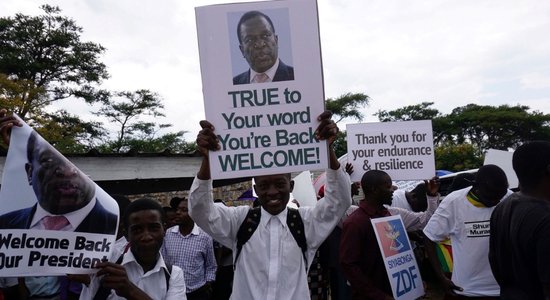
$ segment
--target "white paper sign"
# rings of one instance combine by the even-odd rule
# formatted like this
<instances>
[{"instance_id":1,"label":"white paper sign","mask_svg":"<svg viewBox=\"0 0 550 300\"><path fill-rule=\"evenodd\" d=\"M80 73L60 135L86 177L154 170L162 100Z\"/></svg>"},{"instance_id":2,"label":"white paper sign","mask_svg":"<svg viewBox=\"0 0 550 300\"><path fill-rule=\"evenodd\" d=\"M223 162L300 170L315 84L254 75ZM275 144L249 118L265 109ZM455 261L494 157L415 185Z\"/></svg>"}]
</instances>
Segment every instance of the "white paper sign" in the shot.
<instances>
[{"instance_id":1,"label":"white paper sign","mask_svg":"<svg viewBox=\"0 0 550 300\"><path fill-rule=\"evenodd\" d=\"M394 298L400 300L416 299L424 295L424 288L419 269L406 231L400 215L371 219L388 276L391 285Z\"/></svg>"},{"instance_id":2,"label":"white paper sign","mask_svg":"<svg viewBox=\"0 0 550 300\"><path fill-rule=\"evenodd\" d=\"M328 154L326 143L315 140L314 132L318 125L317 118L324 110L324 101L317 8L316 0L292 0L239 3L198 7L196 13L201 69L206 119L214 125L222 150L211 151L209 156L212 179L217 179L283 173L326 168L328 164ZM268 82L257 82L264 80L263 76L268 76Z\"/></svg>"},{"instance_id":3,"label":"white paper sign","mask_svg":"<svg viewBox=\"0 0 550 300\"><path fill-rule=\"evenodd\" d=\"M96 263L109 257L114 248L119 218L119 210L116 202L89 178L27 125L20 121L24 126L12 128L8 153L4 169L0 194L0 277L9 276L39 276L93 273L98 270L93 268ZM62 218L61 222L52 221L50 217Z\"/></svg>"},{"instance_id":4,"label":"white paper sign","mask_svg":"<svg viewBox=\"0 0 550 300\"><path fill-rule=\"evenodd\" d=\"M503 151L504 150L489 149L485 154L484 165L493 164L498 166L503 169L506 174L510 188L515 188L519 187L519 182L516 174L512 167L513 152Z\"/></svg>"},{"instance_id":5,"label":"white paper sign","mask_svg":"<svg viewBox=\"0 0 550 300\"><path fill-rule=\"evenodd\" d=\"M385 122L377 123L347 124L347 130L348 162L352 163L355 171L351 176L352 181L358 181L366 171L376 169L388 173L393 180L420 180L432 178L435 174L433 135L431 121L427 120L420 121Z\"/></svg>"},{"instance_id":6,"label":"white paper sign","mask_svg":"<svg viewBox=\"0 0 550 300\"><path fill-rule=\"evenodd\" d=\"M311 178L311 172L307 171L303 171L295 177L293 178L294 184L293 192L292 192L294 199L296 199L300 205L300 207L313 206L317 205L317 195L314 188Z\"/></svg>"}]
</instances>

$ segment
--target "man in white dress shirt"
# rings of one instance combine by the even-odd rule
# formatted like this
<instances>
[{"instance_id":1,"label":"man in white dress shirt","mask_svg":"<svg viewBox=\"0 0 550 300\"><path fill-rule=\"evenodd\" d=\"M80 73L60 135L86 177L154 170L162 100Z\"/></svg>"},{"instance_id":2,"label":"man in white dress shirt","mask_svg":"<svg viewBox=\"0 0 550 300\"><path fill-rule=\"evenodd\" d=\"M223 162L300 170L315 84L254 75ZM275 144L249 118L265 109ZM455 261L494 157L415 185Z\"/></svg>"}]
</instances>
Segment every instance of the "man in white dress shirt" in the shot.
<instances>
[{"instance_id":1,"label":"man in white dress shirt","mask_svg":"<svg viewBox=\"0 0 550 300\"><path fill-rule=\"evenodd\" d=\"M261 216L259 225L250 238L244 245L235 264L235 270L232 299L302 300L310 298L307 280L307 270L317 249L330 233L344 214L351 203L351 183L348 176L340 165L331 146L338 132L336 124L330 119L331 113L326 111L317 118L320 123L315 134L317 139L327 140L329 145L330 167L327 171L327 182L325 188L325 198L319 201L315 207L300 207L298 211L303 221L307 248L304 256L287 225L287 204L294 184L289 174L283 174L256 176L254 187L261 205ZM249 206L229 207L214 204L212 197L212 182L209 169L208 152L220 149L213 127L208 121L201 121L202 129L197 138L197 144L204 157L199 171L192 185L189 198L190 215L201 228L223 245L232 249L235 256L237 246L237 233L249 210Z\"/></svg>"},{"instance_id":2,"label":"man in white dress shirt","mask_svg":"<svg viewBox=\"0 0 550 300\"><path fill-rule=\"evenodd\" d=\"M99 270L88 286L84 288L80 296L81 300L117 300L122 299L145 300L155 299L164 300L179 300L186 299L186 287L182 269L176 266L167 266L160 252L164 236L163 219L164 211L159 203L151 199L143 198L134 201L128 205L124 215L124 221L130 245L130 249L121 256L116 252L109 262L103 262L96 265Z\"/></svg>"}]
</instances>

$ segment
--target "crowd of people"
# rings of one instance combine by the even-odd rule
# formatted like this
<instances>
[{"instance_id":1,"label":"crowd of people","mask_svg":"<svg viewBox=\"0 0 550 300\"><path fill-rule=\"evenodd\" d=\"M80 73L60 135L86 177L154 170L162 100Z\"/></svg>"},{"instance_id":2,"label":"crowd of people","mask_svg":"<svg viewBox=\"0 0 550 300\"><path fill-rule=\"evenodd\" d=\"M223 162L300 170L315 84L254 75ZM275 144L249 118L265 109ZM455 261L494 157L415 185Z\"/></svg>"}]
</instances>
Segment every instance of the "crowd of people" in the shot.
<instances>
[{"instance_id":1,"label":"crowd of people","mask_svg":"<svg viewBox=\"0 0 550 300\"><path fill-rule=\"evenodd\" d=\"M220 200L213 200L208 152L221 149L214 128L208 121L203 121L196 142L203 159L187 198L173 198L169 207L162 207L157 201L144 198L130 202L123 197L118 198L121 219L117 243L110 260L97 263L97 274L15 278L0 278L4 299L218 299L393 299L393 293L370 219L399 214L414 244L416 258L426 273L430 271L447 299L546 299L550 297L550 201L550 141L527 142L514 151L513 166L519 181L519 191L510 191L506 174L497 165L484 165L471 181L454 185L458 188L443 198L438 192L439 185L437 177L426 180L411 191L397 191L390 176L383 171L371 170L363 173L360 185L364 199L352 205L352 196L357 194L357 184L350 181L351 167L340 164L332 147L339 130L328 111L318 117L319 125L315 132L316 139L328 141L329 167L326 171L326 181L316 206L292 208L288 206L294 185L291 174L256 175L254 185L258 207L241 206L229 207ZM437 255L439 243L449 240L452 247L452 270L444 269ZM9 143L9 130L19 123L4 110L0 111L0 132L5 143Z\"/></svg>"}]
</instances>

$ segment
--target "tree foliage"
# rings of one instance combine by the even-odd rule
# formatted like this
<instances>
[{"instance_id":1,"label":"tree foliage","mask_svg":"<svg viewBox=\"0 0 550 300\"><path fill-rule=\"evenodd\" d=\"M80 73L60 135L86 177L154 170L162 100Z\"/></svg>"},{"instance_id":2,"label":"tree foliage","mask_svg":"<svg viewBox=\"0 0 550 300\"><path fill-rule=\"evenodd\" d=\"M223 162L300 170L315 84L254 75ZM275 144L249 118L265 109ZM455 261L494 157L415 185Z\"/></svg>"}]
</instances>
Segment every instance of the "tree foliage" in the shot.
<instances>
[{"instance_id":1,"label":"tree foliage","mask_svg":"<svg viewBox=\"0 0 550 300\"><path fill-rule=\"evenodd\" d=\"M369 104L370 98L366 94L360 93L346 93L334 99L332 98L326 98L325 105L326 109L332 111L334 120L337 123L347 118L352 118L362 122L363 118L363 114L360 112L359 108L363 107Z\"/></svg>"},{"instance_id":2,"label":"tree foliage","mask_svg":"<svg viewBox=\"0 0 550 300\"><path fill-rule=\"evenodd\" d=\"M148 90L139 90L132 92L128 91L116 93L113 98L103 101L102 107L94 114L105 117L112 123L118 125L117 133L115 138L107 141L99 147L102 151L119 153L128 151L147 152L160 152L168 149L173 152L185 152L190 150L194 150L193 145L186 143L183 137L186 132L184 131L159 135L160 131L173 126L169 124L162 124L155 121L159 118L164 117L162 100L159 95ZM145 116L153 117L154 121L144 121Z\"/></svg>"},{"instance_id":3,"label":"tree foliage","mask_svg":"<svg viewBox=\"0 0 550 300\"><path fill-rule=\"evenodd\" d=\"M483 164L482 154L471 144L463 143L465 144L450 144L439 146L435 148L436 165L436 169L441 170L447 170L455 172L465 170L473 169L481 167Z\"/></svg>"},{"instance_id":4,"label":"tree foliage","mask_svg":"<svg viewBox=\"0 0 550 300\"><path fill-rule=\"evenodd\" d=\"M332 111L333 115L333 119L337 123L345 119L350 118L362 121L364 117L359 109L369 104L370 99L365 93L346 93L334 99L330 98L326 99L325 104L326 109ZM337 156L339 157L347 153L347 147L346 132L342 131L338 133L337 138L333 144L333 146Z\"/></svg>"},{"instance_id":5,"label":"tree foliage","mask_svg":"<svg viewBox=\"0 0 550 300\"><path fill-rule=\"evenodd\" d=\"M105 130L100 122L92 122L82 121L78 116L71 114L64 110L60 110L53 113L46 113L37 117L35 122L30 124L35 130L59 151L63 153L83 153L97 146L97 143L106 135Z\"/></svg>"},{"instance_id":6,"label":"tree foliage","mask_svg":"<svg viewBox=\"0 0 550 300\"><path fill-rule=\"evenodd\" d=\"M17 114L33 127L47 140L62 152L81 153L96 148L105 152L121 152L128 151L159 152L168 149L173 152L181 152L194 151L194 145L185 142L182 131L160 134L172 125L158 123L157 118L164 117L162 101L158 95L148 90L117 92L101 90L99 86L103 79L108 78L107 68L99 59L106 49L97 43L81 41L82 29L71 18L61 15L61 11L58 7L42 5L43 14L36 16L17 14L12 17L0 17L0 107L5 108ZM88 103L100 103L101 107L95 114L106 119L119 127L116 136L109 135L101 122L85 121L65 110L50 113L50 105L56 101L67 98L72 101L77 98L83 99ZM147 117L154 120L143 120Z\"/></svg>"},{"instance_id":7,"label":"tree foliage","mask_svg":"<svg viewBox=\"0 0 550 300\"><path fill-rule=\"evenodd\" d=\"M91 102L95 101L106 95L95 86L108 76L105 65L99 61L99 57L105 50L101 45L91 42L84 42L80 40L81 29L72 19L60 15L61 11L58 7L43 5L44 14L37 16L29 16L17 13L14 17L0 17L0 72L2 76L0 88L5 96L14 101L9 107L21 117L26 120L42 113L42 109L55 101L73 96Z\"/></svg>"},{"instance_id":8,"label":"tree foliage","mask_svg":"<svg viewBox=\"0 0 550 300\"><path fill-rule=\"evenodd\" d=\"M390 111L380 110L373 115L377 116L380 122L401 121L424 120L431 120L440 117L441 113L436 109L430 107L435 103L431 102L422 102L422 103L414 105L407 106Z\"/></svg>"},{"instance_id":9,"label":"tree foliage","mask_svg":"<svg viewBox=\"0 0 550 300\"><path fill-rule=\"evenodd\" d=\"M392 111L380 111L376 114L381 121L401 121L431 119L433 127L436 163L436 167L456 171L472 168L477 168L482 165L484 151L491 149L507 150L511 148L515 148L526 141L541 139L546 140L550 139L550 115L536 111L531 112L529 107L520 105L514 106L504 105L494 106L471 104L455 108L449 115L444 115L432 108L433 102L424 102L420 104L408 106Z\"/></svg>"},{"instance_id":10,"label":"tree foliage","mask_svg":"<svg viewBox=\"0 0 550 300\"><path fill-rule=\"evenodd\" d=\"M520 105L514 106L503 105L497 106L483 106L475 104L469 104L465 106L456 108L448 115L444 119L445 126L442 130L442 134L447 141L453 141L459 144L466 142L473 144L478 150L483 151L489 149L494 149L507 150L510 148L516 148L525 141L541 139L550 139L550 115L539 112L529 112L529 107Z\"/></svg>"}]
</instances>

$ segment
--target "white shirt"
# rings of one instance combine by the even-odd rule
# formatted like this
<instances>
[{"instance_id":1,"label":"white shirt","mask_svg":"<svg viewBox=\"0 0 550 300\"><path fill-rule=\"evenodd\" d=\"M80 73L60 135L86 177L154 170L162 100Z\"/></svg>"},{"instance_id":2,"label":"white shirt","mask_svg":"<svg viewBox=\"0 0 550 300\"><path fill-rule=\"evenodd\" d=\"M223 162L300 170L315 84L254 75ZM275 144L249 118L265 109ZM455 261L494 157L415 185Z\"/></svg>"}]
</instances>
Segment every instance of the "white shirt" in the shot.
<instances>
[{"instance_id":1,"label":"white shirt","mask_svg":"<svg viewBox=\"0 0 550 300\"><path fill-rule=\"evenodd\" d=\"M439 195L434 197L427 196L427 207L426 211L420 212L415 212L398 207L394 207L385 205L385 208L389 211L391 215L400 215L404 225L407 231L414 231L423 229L430 219L437 207L437 204L439 200ZM353 205L346 211L346 217L350 215L359 207L354 205Z\"/></svg>"},{"instance_id":2,"label":"white shirt","mask_svg":"<svg viewBox=\"0 0 550 300\"><path fill-rule=\"evenodd\" d=\"M463 292L456 291L456 293L468 296L499 296L500 289L492 273L488 259L490 230L489 225L491 214L495 207L477 207L468 201L466 197L471 187L455 191L446 196L424 229L425 235L434 242L439 242L450 236L453 255L453 270L451 279L455 285L463 288ZM512 192L508 191L503 200Z\"/></svg>"},{"instance_id":3,"label":"white shirt","mask_svg":"<svg viewBox=\"0 0 550 300\"><path fill-rule=\"evenodd\" d=\"M168 292L166 289L166 283L165 272L166 266L161 254L159 252L159 258L155 267L151 270L144 274L142 268L137 262L131 251L127 251L124 255L122 263L127 273L129 280L153 299L158 300L177 300L186 299L186 287L182 269L173 265L170 278ZM100 284L100 278L94 275L88 287L84 286L79 299L84 300L89 300L93 299L99 288ZM113 289L106 300L122 300L127 298L119 297ZM110 259L115 261L119 258L114 256Z\"/></svg>"},{"instance_id":4,"label":"white shirt","mask_svg":"<svg viewBox=\"0 0 550 300\"><path fill-rule=\"evenodd\" d=\"M69 224L59 230L62 231L74 231L78 227L91 211L95 205L97 200L95 195L88 204L81 208L75 211L67 213L62 215L66 217L69 222ZM48 212L41 207L39 203L36 206L36 210L30 225L30 229L39 229L44 230L45 228L43 222L40 221L47 216L56 216Z\"/></svg>"},{"instance_id":5,"label":"white shirt","mask_svg":"<svg viewBox=\"0 0 550 300\"><path fill-rule=\"evenodd\" d=\"M268 80L265 82L272 82L278 68L279 64L279 60L277 57L276 62L271 68L264 72L262 72L268 76ZM252 83L256 83L255 78L256 75L261 73L259 73L255 72L251 67L250 70L250 82Z\"/></svg>"},{"instance_id":6,"label":"white shirt","mask_svg":"<svg viewBox=\"0 0 550 300\"><path fill-rule=\"evenodd\" d=\"M307 280L306 267L302 252L287 226L287 209L274 216L270 214L262 208L260 224L247 243L243 246L239 257L236 263L233 285L233 292L230 299L237 300L247 299L286 300L302 300L310 298ZM351 183L347 174L342 167L338 170L327 169L327 182L325 190L325 198L319 200L314 207L299 207L299 212L302 217L308 249L306 255L309 268L317 249L334 228L351 203ZM195 178L189 194L189 212L193 220L206 232L221 244L233 250L233 255L236 256L236 234L249 210L249 206L227 207L220 205L214 205L212 197L212 181Z\"/></svg>"},{"instance_id":7,"label":"white shirt","mask_svg":"<svg viewBox=\"0 0 550 300\"><path fill-rule=\"evenodd\" d=\"M438 196L432 197L427 195L427 207L426 211L420 212L415 212L400 207L386 206L391 215L400 215L403 221L405 227L407 231L411 231L422 230L426 225L436 210L438 204L439 198L439 193Z\"/></svg>"},{"instance_id":8,"label":"white shirt","mask_svg":"<svg viewBox=\"0 0 550 300\"><path fill-rule=\"evenodd\" d=\"M412 211L412 209L406 198L406 193L407 191L403 189L398 189L394 191L392 201L391 207L399 207L407 210Z\"/></svg>"}]
</instances>

